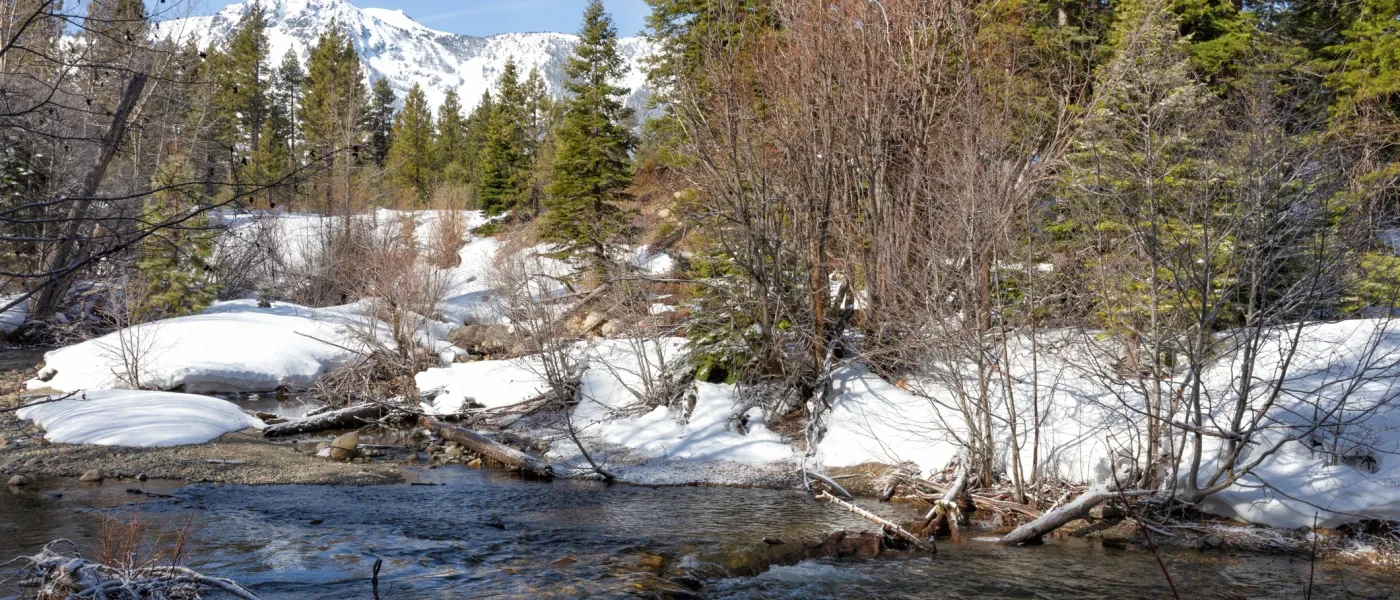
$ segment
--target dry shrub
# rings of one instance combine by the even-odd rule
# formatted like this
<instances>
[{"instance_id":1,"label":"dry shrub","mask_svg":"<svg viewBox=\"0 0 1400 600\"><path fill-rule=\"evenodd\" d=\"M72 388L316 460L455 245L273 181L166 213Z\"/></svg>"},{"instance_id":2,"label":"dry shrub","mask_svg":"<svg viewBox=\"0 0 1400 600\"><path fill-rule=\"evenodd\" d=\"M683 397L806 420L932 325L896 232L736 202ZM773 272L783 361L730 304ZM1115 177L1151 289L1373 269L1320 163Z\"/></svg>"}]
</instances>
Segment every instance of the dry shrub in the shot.
<instances>
[{"instance_id":1,"label":"dry shrub","mask_svg":"<svg viewBox=\"0 0 1400 600\"><path fill-rule=\"evenodd\" d=\"M376 232L358 255L359 262L350 274L353 278L341 283L351 296L362 299L365 304L364 319L354 330L362 354L358 361L322 376L316 387L319 395L335 404L394 398L410 398L416 394L415 374L440 362L424 330L435 316L450 286L450 274L432 265L415 245L411 221L405 220L399 227Z\"/></svg>"},{"instance_id":2,"label":"dry shrub","mask_svg":"<svg viewBox=\"0 0 1400 600\"><path fill-rule=\"evenodd\" d=\"M445 202L435 205L437 218L427 250L428 263L446 269L457 267L460 263L459 251L465 243L468 235L466 215L460 210L454 208L454 204Z\"/></svg>"},{"instance_id":3,"label":"dry shrub","mask_svg":"<svg viewBox=\"0 0 1400 600\"><path fill-rule=\"evenodd\" d=\"M324 219L315 238L307 243L310 247L300 248L301 263L288 270L289 279L297 284L287 293L290 300L308 306L330 306L347 303L354 295L356 282L362 279L367 257L375 251L376 226L373 219L365 215L349 215Z\"/></svg>"}]
</instances>

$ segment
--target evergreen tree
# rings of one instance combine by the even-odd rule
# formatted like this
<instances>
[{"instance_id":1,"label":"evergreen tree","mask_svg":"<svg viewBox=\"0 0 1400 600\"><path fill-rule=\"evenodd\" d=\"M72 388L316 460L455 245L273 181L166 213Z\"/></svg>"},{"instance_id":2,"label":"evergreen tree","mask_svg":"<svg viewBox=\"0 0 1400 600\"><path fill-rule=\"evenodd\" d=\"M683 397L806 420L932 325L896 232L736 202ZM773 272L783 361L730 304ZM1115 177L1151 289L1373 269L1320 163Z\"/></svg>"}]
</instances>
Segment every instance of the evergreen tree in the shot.
<instances>
[{"instance_id":1,"label":"evergreen tree","mask_svg":"<svg viewBox=\"0 0 1400 600\"><path fill-rule=\"evenodd\" d=\"M269 118L279 139L283 140L287 147L289 157L294 157L299 141L296 113L305 77L301 64L294 50L289 48L278 67L273 74L270 95Z\"/></svg>"},{"instance_id":2,"label":"evergreen tree","mask_svg":"<svg viewBox=\"0 0 1400 600\"><path fill-rule=\"evenodd\" d=\"M252 180L245 171L250 167L257 172L255 149L260 146L259 138L268 115L268 84L264 66L268 56L265 12L260 3L254 2L235 28L229 40L226 51L218 55L214 70L216 115L223 123L220 142L229 146L230 169L236 183L242 184Z\"/></svg>"},{"instance_id":3,"label":"evergreen tree","mask_svg":"<svg viewBox=\"0 0 1400 600\"><path fill-rule=\"evenodd\" d=\"M510 59L506 63L486 132L484 145L481 152L477 197L482 208L488 215L500 214L511 209L524 199L529 168L525 136L525 99L514 60Z\"/></svg>"},{"instance_id":4,"label":"evergreen tree","mask_svg":"<svg viewBox=\"0 0 1400 600\"><path fill-rule=\"evenodd\" d=\"M462 115L460 103L455 89L449 89L442 103L439 107L436 127L437 131L434 154L435 164L440 167L443 180L455 183L466 183L470 177L464 169L465 165L461 155L465 151L466 123Z\"/></svg>"},{"instance_id":5,"label":"evergreen tree","mask_svg":"<svg viewBox=\"0 0 1400 600\"><path fill-rule=\"evenodd\" d=\"M553 131L557 115L556 107L546 88L537 68L532 68L524 86L526 126L526 151L530 164L527 187L527 198L531 209L537 216L542 210L542 205L550 180L549 173L554 154Z\"/></svg>"},{"instance_id":6,"label":"evergreen tree","mask_svg":"<svg viewBox=\"0 0 1400 600\"><path fill-rule=\"evenodd\" d=\"M415 84L406 97L403 109L398 114L393 124L393 142L388 153L388 164L392 180L400 187L413 190L420 203L426 205L429 200L436 172L433 155L434 145L434 128L432 115L421 87Z\"/></svg>"},{"instance_id":7,"label":"evergreen tree","mask_svg":"<svg viewBox=\"0 0 1400 600\"><path fill-rule=\"evenodd\" d=\"M342 25L333 22L321 35L310 51L306 67L306 78L297 115L310 161L323 160L330 156L328 176L320 182L325 195L324 209L330 211L335 195L330 175L335 174L344 187L345 199L348 204L353 156L346 156L342 152L356 149L363 135L361 114L366 103L361 65L351 40Z\"/></svg>"},{"instance_id":8,"label":"evergreen tree","mask_svg":"<svg viewBox=\"0 0 1400 600\"><path fill-rule=\"evenodd\" d=\"M461 151L457 153L456 158L459 162L461 171L470 183L478 183L481 167L481 158L495 103L489 90L484 92L479 102L467 116L464 127L463 142Z\"/></svg>"},{"instance_id":9,"label":"evergreen tree","mask_svg":"<svg viewBox=\"0 0 1400 600\"><path fill-rule=\"evenodd\" d=\"M622 124L633 116L623 102L627 90L611 84L622 77L622 61L618 53L616 31L599 0L589 0L578 42L565 68L569 96L565 101L557 136L559 146L553 161L547 208L541 227L541 239L561 244L568 254L590 253L596 268L602 268L606 260L606 245L624 231L627 217L616 204L631 181L630 153L635 143L633 134Z\"/></svg>"},{"instance_id":10,"label":"evergreen tree","mask_svg":"<svg viewBox=\"0 0 1400 600\"><path fill-rule=\"evenodd\" d=\"M1171 297L1170 272L1162 265L1202 251L1193 245L1199 215L1210 213L1211 194L1206 193L1205 175L1201 172L1203 139L1213 115L1213 94L1195 77L1186 43L1179 39L1176 15L1158 7L1153 0L1132 0L1119 5L1110 41L1116 54L1098 72L1099 100L1086 117L1081 139L1070 156L1070 186L1065 195L1075 200L1065 205L1076 222L1059 226L1076 229L1072 237L1093 256L1089 263L1098 273L1091 279L1098 305L1094 307L1096 324L1110 333L1123 336L1127 367L1133 371L1141 366L1139 351L1142 340L1171 325L1166 320L1183 317L1192 308L1189 299ZM1174 311L1162 310L1154 320L1152 310L1161 306L1174 306Z\"/></svg>"},{"instance_id":11,"label":"evergreen tree","mask_svg":"<svg viewBox=\"0 0 1400 600\"><path fill-rule=\"evenodd\" d=\"M197 207L198 192L175 184L194 180L195 176L184 156L175 155L158 169L151 186L159 191L147 199L144 219L146 226L179 223L163 227L142 241L137 269L148 289L138 310L140 321L186 315L200 311L216 299L217 288L209 280L209 262L213 253L213 238L207 218L201 215L183 218Z\"/></svg>"},{"instance_id":12,"label":"evergreen tree","mask_svg":"<svg viewBox=\"0 0 1400 600\"><path fill-rule=\"evenodd\" d=\"M1348 140L1360 150L1355 163L1351 193L1359 200L1386 207L1395 216L1395 204L1400 195L1400 19L1400 0L1362 0L1358 15L1340 34L1341 42L1325 48L1322 66L1330 71L1325 83L1335 92L1335 100L1331 108L1334 136Z\"/></svg>"},{"instance_id":13,"label":"evergreen tree","mask_svg":"<svg viewBox=\"0 0 1400 600\"><path fill-rule=\"evenodd\" d=\"M365 109L363 127L369 134L367 149L368 159L378 166L383 167L391 151L391 147L395 138L394 105L396 97L386 78L381 77L372 84L369 101Z\"/></svg>"}]
</instances>

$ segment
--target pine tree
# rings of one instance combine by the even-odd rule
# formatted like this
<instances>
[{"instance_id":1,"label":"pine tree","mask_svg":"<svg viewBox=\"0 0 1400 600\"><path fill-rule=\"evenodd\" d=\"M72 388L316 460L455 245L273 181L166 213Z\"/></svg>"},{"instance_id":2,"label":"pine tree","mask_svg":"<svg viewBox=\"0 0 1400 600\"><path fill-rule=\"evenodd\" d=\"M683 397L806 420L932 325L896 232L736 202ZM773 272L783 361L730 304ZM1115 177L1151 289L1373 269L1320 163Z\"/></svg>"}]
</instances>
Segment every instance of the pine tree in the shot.
<instances>
[{"instance_id":1,"label":"pine tree","mask_svg":"<svg viewBox=\"0 0 1400 600\"><path fill-rule=\"evenodd\" d=\"M369 102L365 109L363 127L369 134L367 146L368 159L378 166L383 167L390 153L394 138L394 105L396 97L386 78L381 77L375 81L371 88Z\"/></svg>"},{"instance_id":2,"label":"pine tree","mask_svg":"<svg viewBox=\"0 0 1400 600\"><path fill-rule=\"evenodd\" d=\"M497 89L498 93L491 113L481 154L477 194L482 209L489 215L500 214L511 209L524 198L529 166L525 143L525 97L519 82L517 68L513 59L508 59Z\"/></svg>"},{"instance_id":3,"label":"pine tree","mask_svg":"<svg viewBox=\"0 0 1400 600\"><path fill-rule=\"evenodd\" d=\"M466 123L462 115L460 103L455 89L449 89L442 103L439 107L436 126L437 132L434 154L436 165L440 167L443 180L454 183L466 183L470 177L464 169L465 165L461 155L465 151Z\"/></svg>"},{"instance_id":4,"label":"pine tree","mask_svg":"<svg viewBox=\"0 0 1400 600\"><path fill-rule=\"evenodd\" d=\"M301 96L301 92L305 77L301 64L294 50L289 48L278 67L273 74L270 92L269 118L279 138L286 143L289 157L295 158L295 150L299 144L299 133L297 123L296 112Z\"/></svg>"},{"instance_id":5,"label":"pine tree","mask_svg":"<svg viewBox=\"0 0 1400 600\"><path fill-rule=\"evenodd\" d=\"M138 311L142 321L191 314L200 311L215 300L217 289L209 280L209 261L213 253L213 238L207 218L201 215L186 218L187 214L197 207L198 192L175 184L195 180L190 163L184 156L175 155L159 168L152 181L152 188L161 190L147 198L144 219L147 226L165 225L142 241L137 267L147 288Z\"/></svg>"},{"instance_id":6,"label":"pine tree","mask_svg":"<svg viewBox=\"0 0 1400 600\"><path fill-rule=\"evenodd\" d=\"M527 187L527 197L530 208L536 216L542 211L542 205L550 180L550 169L554 155L554 145L553 132L557 116L556 105L547 90L537 68L532 68L524 86L526 126L526 151L530 164Z\"/></svg>"},{"instance_id":7,"label":"pine tree","mask_svg":"<svg viewBox=\"0 0 1400 600\"><path fill-rule=\"evenodd\" d=\"M1099 100L1086 117L1080 142L1070 155L1072 185L1065 195L1075 200L1064 205L1075 218L1073 241L1085 247L1098 274L1091 278L1098 304L1094 308L1097 325L1110 333L1123 336L1127 368L1132 370L1155 357L1140 357L1140 342L1190 310L1187 299L1167 297L1172 293L1164 263L1190 253L1198 215L1209 213L1201 160L1204 135L1212 119L1214 95L1195 76L1186 42L1179 38L1176 16L1148 0L1133 0L1119 5L1110 41L1116 55L1098 71Z\"/></svg>"},{"instance_id":8,"label":"pine tree","mask_svg":"<svg viewBox=\"0 0 1400 600\"><path fill-rule=\"evenodd\" d=\"M415 84L406 97L403 109L398 114L393 124L393 143L389 150L388 161L391 178L400 187L413 190L420 203L425 206L429 200L436 173L433 155L434 145L434 128L432 115L421 87Z\"/></svg>"},{"instance_id":9,"label":"pine tree","mask_svg":"<svg viewBox=\"0 0 1400 600\"><path fill-rule=\"evenodd\" d=\"M217 118L223 122L220 142L229 146L230 168L239 193L241 185L252 179L245 171L250 167L257 172L255 149L260 146L259 139L268 115L268 84L264 64L269 56L265 12L260 3L254 2L235 28L227 45L227 50L218 55L214 72L216 89L214 98Z\"/></svg>"},{"instance_id":10,"label":"pine tree","mask_svg":"<svg viewBox=\"0 0 1400 600\"><path fill-rule=\"evenodd\" d=\"M363 135L361 114L366 103L361 65L351 40L342 25L332 22L322 34L310 51L306 68L307 74L297 115L307 150L308 160L329 160L327 176L320 181L325 197L323 208L329 212L336 198L331 173L344 185L345 203L349 202L353 155Z\"/></svg>"},{"instance_id":11,"label":"pine tree","mask_svg":"<svg viewBox=\"0 0 1400 600\"><path fill-rule=\"evenodd\" d=\"M461 151L457 153L456 158L460 165L460 169L470 183L474 184L478 183L481 170L481 158L492 114L494 110L494 99L488 90L483 93L481 99L468 115L465 122L462 147Z\"/></svg>"},{"instance_id":12,"label":"pine tree","mask_svg":"<svg viewBox=\"0 0 1400 600\"><path fill-rule=\"evenodd\" d=\"M635 143L633 134L622 124L633 116L623 102L627 90L611 84L622 77L622 61L617 50L617 34L599 0L589 0L578 42L565 68L569 96L565 101L557 136L559 145L553 162L547 209L541 225L541 239L561 244L567 254L589 253L597 269L603 268L607 259L606 246L623 232L628 219L617 205L631 181L631 151Z\"/></svg>"}]
</instances>

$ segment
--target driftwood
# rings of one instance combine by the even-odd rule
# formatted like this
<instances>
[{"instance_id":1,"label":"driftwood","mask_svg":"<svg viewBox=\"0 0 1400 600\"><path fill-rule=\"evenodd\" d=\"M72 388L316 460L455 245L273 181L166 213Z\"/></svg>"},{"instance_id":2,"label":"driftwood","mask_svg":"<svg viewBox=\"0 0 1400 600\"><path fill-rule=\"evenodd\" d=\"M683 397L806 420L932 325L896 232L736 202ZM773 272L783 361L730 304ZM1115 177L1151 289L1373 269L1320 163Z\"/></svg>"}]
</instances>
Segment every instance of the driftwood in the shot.
<instances>
[{"instance_id":1,"label":"driftwood","mask_svg":"<svg viewBox=\"0 0 1400 600\"><path fill-rule=\"evenodd\" d=\"M264 429L264 437L275 437L334 429L358 428L369 421L377 420L385 415L388 410L385 406L375 403L363 403L344 408L330 411L307 417L289 420L283 423L271 425Z\"/></svg>"},{"instance_id":2,"label":"driftwood","mask_svg":"<svg viewBox=\"0 0 1400 600\"><path fill-rule=\"evenodd\" d=\"M555 476L552 466L518 450L495 441L481 434L464 428L448 425L427 416L420 416L419 424L442 437L456 442L477 454L506 465L516 467L528 476L549 480Z\"/></svg>"},{"instance_id":3,"label":"driftwood","mask_svg":"<svg viewBox=\"0 0 1400 600\"><path fill-rule=\"evenodd\" d=\"M804 470L807 476L814 478L826 484L839 494L841 497L849 500L855 498L850 493L841 486L833 479L823 474L809 470Z\"/></svg>"},{"instance_id":4,"label":"driftwood","mask_svg":"<svg viewBox=\"0 0 1400 600\"><path fill-rule=\"evenodd\" d=\"M951 534L956 538L958 531L958 522L961 515L958 505L958 500L965 494L968 477L964 461L960 459L956 471L956 476L954 482L934 504L923 520L924 531L937 532L939 523L946 523Z\"/></svg>"},{"instance_id":5,"label":"driftwood","mask_svg":"<svg viewBox=\"0 0 1400 600\"><path fill-rule=\"evenodd\" d=\"M1015 512L1032 519L1042 516L1041 512L1023 504L992 498L976 494L969 493L965 495L980 509L993 509L997 510ZM908 477L907 480L917 486L930 489L940 494L945 494L950 487L920 478ZM941 498L932 498L920 493L919 496L934 503ZM916 488L915 492L919 493Z\"/></svg>"},{"instance_id":6,"label":"driftwood","mask_svg":"<svg viewBox=\"0 0 1400 600\"><path fill-rule=\"evenodd\" d=\"M55 540L44 547L38 555L21 558L30 564L21 574L23 583L37 587L37 598L97 598L111 600L152 600L199 597L204 590L217 590L240 600L261 600L257 595L232 580L204 575L185 567L170 565L155 565L133 568L118 568L85 559L78 556L59 553L54 549L61 545L73 545L69 540Z\"/></svg>"},{"instance_id":7,"label":"driftwood","mask_svg":"<svg viewBox=\"0 0 1400 600\"><path fill-rule=\"evenodd\" d=\"M1104 501L1117 497L1150 495L1155 492L1148 490L1121 491L1105 485L1093 488L1083 493L1072 501L1045 513L1038 518L1017 528L999 540L998 544L1007 545L1039 542L1043 536L1068 523L1086 516L1093 507Z\"/></svg>"},{"instance_id":8,"label":"driftwood","mask_svg":"<svg viewBox=\"0 0 1400 600\"><path fill-rule=\"evenodd\" d=\"M844 501L826 492L822 492L815 497L821 500L826 500L849 511L861 516L881 526L886 532L910 543L917 548L932 553L936 552L936 548L933 544L890 521L855 505Z\"/></svg>"}]
</instances>

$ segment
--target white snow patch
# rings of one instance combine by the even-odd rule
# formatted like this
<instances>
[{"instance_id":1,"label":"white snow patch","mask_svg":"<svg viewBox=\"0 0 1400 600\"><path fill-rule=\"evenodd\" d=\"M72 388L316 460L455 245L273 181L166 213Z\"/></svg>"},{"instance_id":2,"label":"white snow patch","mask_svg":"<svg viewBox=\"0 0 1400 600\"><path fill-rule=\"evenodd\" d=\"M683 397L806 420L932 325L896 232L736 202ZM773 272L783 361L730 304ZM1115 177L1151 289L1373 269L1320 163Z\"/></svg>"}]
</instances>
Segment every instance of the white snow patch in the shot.
<instances>
[{"instance_id":1,"label":"white snow patch","mask_svg":"<svg viewBox=\"0 0 1400 600\"><path fill-rule=\"evenodd\" d=\"M15 331L26 322L28 314L28 301L24 301L11 308L0 313L0 334L9 334ZM0 306L6 305L23 295L21 294L15 294L17 295L0 296Z\"/></svg>"},{"instance_id":2,"label":"white snow patch","mask_svg":"<svg viewBox=\"0 0 1400 600\"><path fill-rule=\"evenodd\" d=\"M134 360L139 367L139 384L144 387L200 393L273 391L280 386L307 387L323 373L350 360L354 354L338 346L354 347L358 345L349 327L364 321L353 305L314 309L288 303L275 303L272 308L259 308L253 299L216 303L203 313L143 324L46 353L45 366L57 372L49 382L29 381L29 388L49 387L62 391L105 389L130 385L124 380L123 360ZM123 340L136 350L123 352Z\"/></svg>"},{"instance_id":3,"label":"white snow patch","mask_svg":"<svg viewBox=\"0 0 1400 600\"><path fill-rule=\"evenodd\" d=\"M45 438L56 443L149 447L160 447L204 443L233 431L265 427L261 421L248 415L232 403L204 396L169 392L126 390L94 390L83 393L81 398L74 398L21 409L17 414L20 418L33 421L46 430Z\"/></svg>"}]
</instances>

